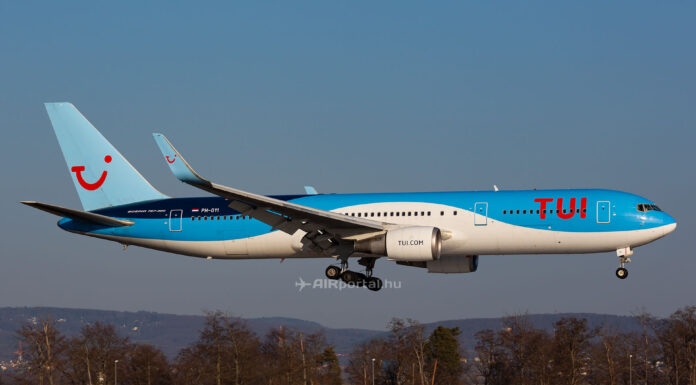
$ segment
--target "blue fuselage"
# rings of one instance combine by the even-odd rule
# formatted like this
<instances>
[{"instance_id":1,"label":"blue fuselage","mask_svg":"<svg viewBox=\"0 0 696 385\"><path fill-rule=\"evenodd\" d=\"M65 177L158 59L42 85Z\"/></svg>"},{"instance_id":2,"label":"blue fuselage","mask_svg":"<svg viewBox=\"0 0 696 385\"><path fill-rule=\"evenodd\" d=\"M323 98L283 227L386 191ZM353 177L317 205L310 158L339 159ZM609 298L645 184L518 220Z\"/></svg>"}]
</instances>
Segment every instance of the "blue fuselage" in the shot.
<instances>
[{"instance_id":1,"label":"blue fuselage","mask_svg":"<svg viewBox=\"0 0 696 385\"><path fill-rule=\"evenodd\" d=\"M277 196L273 197L305 206L385 223L437 227L451 235L443 243L443 255L518 254L537 253L577 253L610 251L625 247L639 246L668 234L676 225L675 220L649 200L636 195L612 190L576 189L570 190L481 191L463 192L340 194ZM265 224L229 208L227 200L218 197L170 198L96 210L95 213L135 222L131 227L102 227L72 219L64 219L59 222L60 227L66 230L121 242L195 256L220 258L251 257L263 258L292 257L318 257L312 252L296 247L292 234L282 234Z\"/></svg>"}]
</instances>

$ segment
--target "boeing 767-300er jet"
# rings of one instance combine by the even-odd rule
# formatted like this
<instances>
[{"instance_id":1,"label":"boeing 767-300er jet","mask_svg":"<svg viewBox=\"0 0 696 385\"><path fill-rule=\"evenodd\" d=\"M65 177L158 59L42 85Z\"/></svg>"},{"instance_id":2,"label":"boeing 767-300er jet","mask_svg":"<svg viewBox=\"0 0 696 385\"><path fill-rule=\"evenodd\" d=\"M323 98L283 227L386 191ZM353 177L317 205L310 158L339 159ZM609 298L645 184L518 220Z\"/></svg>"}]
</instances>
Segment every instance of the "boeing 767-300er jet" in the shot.
<instances>
[{"instance_id":1,"label":"boeing 767-300er jet","mask_svg":"<svg viewBox=\"0 0 696 385\"><path fill-rule=\"evenodd\" d=\"M597 189L340 194L320 194L263 196L214 183L200 176L162 134L154 134L155 140L173 174L181 181L208 192L215 196L192 198L171 198L156 190L71 103L47 103L46 108L83 207L79 210L32 201L21 203L61 216L58 226L67 231L117 242L197 257L223 259L295 258L333 258L336 263L326 267L326 276L378 291L383 282L373 275L375 261L382 257L401 265L424 268L430 273L467 273L477 271L479 255L526 254L563 254L615 252L619 259L616 276L624 280L628 274L626 267L634 248L654 241L676 230L676 221L650 200L630 193ZM348 270L349 258L356 258L364 273Z\"/></svg>"}]
</instances>

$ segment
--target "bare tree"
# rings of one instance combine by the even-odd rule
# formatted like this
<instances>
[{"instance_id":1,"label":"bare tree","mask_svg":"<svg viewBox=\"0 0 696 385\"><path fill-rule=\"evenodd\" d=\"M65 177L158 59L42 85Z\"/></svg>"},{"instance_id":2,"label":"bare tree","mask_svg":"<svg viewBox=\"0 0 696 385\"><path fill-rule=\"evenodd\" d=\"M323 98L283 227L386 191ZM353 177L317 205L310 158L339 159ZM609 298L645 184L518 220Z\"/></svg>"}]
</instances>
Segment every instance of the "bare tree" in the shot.
<instances>
[{"instance_id":1,"label":"bare tree","mask_svg":"<svg viewBox=\"0 0 696 385\"><path fill-rule=\"evenodd\" d=\"M551 374L549 369L551 360L550 339L545 331L537 329L531 324L527 314L510 316L503 319L503 328L499 332L500 343L505 350L509 361L508 364L511 380L518 384L549 384Z\"/></svg>"},{"instance_id":2,"label":"bare tree","mask_svg":"<svg viewBox=\"0 0 696 385\"><path fill-rule=\"evenodd\" d=\"M381 384L385 382L382 375L383 363L387 361L388 354L386 341L381 338L374 338L355 347L351 353L349 363L345 370L350 384L361 385L368 385L372 384L373 366L375 369L374 375L376 384Z\"/></svg>"},{"instance_id":3,"label":"bare tree","mask_svg":"<svg viewBox=\"0 0 696 385\"><path fill-rule=\"evenodd\" d=\"M476 344L475 349L476 355L475 362L475 366L478 371L481 382L485 385L509 384L512 380L512 376L509 359L501 341L498 335L494 330L486 329L476 333Z\"/></svg>"},{"instance_id":4,"label":"bare tree","mask_svg":"<svg viewBox=\"0 0 696 385\"><path fill-rule=\"evenodd\" d=\"M135 344L130 346L124 361L123 370L123 376L119 368L119 377L125 381L119 381L120 384L145 385L164 385L171 384L172 380L168 361L162 351L151 345L143 344Z\"/></svg>"},{"instance_id":5,"label":"bare tree","mask_svg":"<svg viewBox=\"0 0 696 385\"><path fill-rule=\"evenodd\" d=\"M689 306L675 311L662 325L657 327L657 331L663 353L667 378L670 384L681 385L681 384L696 385L696 306Z\"/></svg>"},{"instance_id":6,"label":"bare tree","mask_svg":"<svg viewBox=\"0 0 696 385\"><path fill-rule=\"evenodd\" d=\"M589 329L587 325L587 320L573 317L562 318L554 324L553 351L553 366L558 382L562 384L575 385L580 384L590 369L590 348L592 343L592 339L597 335L597 330Z\"/></svg>"},{"instance_id":7,"label":"bare tree","mask_svg":"<svg viewBox=\"0 0 696 385\"><path fill-rule=\"evenodd\" d=\"M41 385L46 384L52 385L58 383L62 383L61 373L65 363L63 355L65 348L65 337L57 330L55 321L49 317L32 320L28 322L24 323L18 334L24 346L24 357L26 364L22 369L17 379L18 383L37 384Z\"/></svg>"},{"instance_id":8,"label":"bare tree","mask_svg":"<svg viewBox=\"0 0 696 385\"><path fill-rule=\"evenodd\" d=\"M425 346L426 340L424 335L425 327L416 321L411 319L402 320L404 319L393 318L389 324L390 333L387 343L390 348L390 357L386 358L390 360L390 365L387 367L398 383L410 383L424 385L428 382L427 373L425 366Z\"/></svg>"},{"instance_id":9,"label":"bare tree","mask_svg":"<svg viewBox=\"0 0 696 385\"><path fill-rule=\"evenodd\" d=\"M265 366L264 372L267 383L293 385L301 385L333 383L340 379L340 374L337 370L337 358L332 348L326 342L323 332L318 332L306 335L302 332L294 331L282 327L269 331L262 346L262 355Z\"/></svg>"},{"instance_id":10,"label":"bare tree","mask_svg":"<svg viewBox=\"0 0 696 385\"><path fill-rule=\"evenodd\" d=\"M174 369L175 373L175 383L223 384L239 385L256 383L263 363L260 354L260 343L257 337L246 325L242 320L224 315L220 312L207 313L205 325L197 342L180 352L175 361Z\"/></svg>"},{"instance_id":11,"label":"bare tree","mask_svg":"<svg viewBox=\"0 0 696 385\"><path fill-rule=\"evenodd\" d=\"M115 360L125 363L126 354L130 345L128 338L119 336L113 325L97 322L91 325L86 325L82 328L79 336L70 339L69 344L68 354L71 359L71 364L69 372L74 383L83 383L94 384L101 378L108 382L113 382L116 373Z\"/></svg>"}]
</instances>

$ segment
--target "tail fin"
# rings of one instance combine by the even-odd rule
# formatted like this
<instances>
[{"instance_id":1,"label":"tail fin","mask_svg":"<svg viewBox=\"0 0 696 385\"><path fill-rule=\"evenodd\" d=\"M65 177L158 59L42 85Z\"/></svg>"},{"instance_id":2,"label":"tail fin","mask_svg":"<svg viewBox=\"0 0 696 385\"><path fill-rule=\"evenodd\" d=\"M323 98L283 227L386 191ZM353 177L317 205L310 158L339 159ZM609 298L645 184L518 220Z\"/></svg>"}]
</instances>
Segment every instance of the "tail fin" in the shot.
<instances>
[{"instance_id":1,"label":"tail fin","mask_svg":"<svg viewBox=\"0 0 696 385\"><path fill-rule=\"evenodd\" d=\"M86 212L101 208L157 199L162 199L168 197L154 188L126 159L71 103L46 103L45 106L83 207Z\"/></svg>"}]
</instances>

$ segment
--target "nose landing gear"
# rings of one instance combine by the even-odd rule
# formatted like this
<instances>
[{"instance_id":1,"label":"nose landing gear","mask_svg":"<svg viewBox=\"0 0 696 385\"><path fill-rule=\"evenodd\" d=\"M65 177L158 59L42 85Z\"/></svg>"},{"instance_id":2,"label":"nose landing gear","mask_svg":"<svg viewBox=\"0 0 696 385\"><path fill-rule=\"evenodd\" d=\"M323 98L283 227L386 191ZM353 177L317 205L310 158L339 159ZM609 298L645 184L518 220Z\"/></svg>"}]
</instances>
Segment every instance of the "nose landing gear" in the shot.
<instances>
[{"instance_id":1,"label":"nose landing gear","mask_svg":"<svg viewBox=\"0 0 696 385\"><path fill-rule=\"evenodd\" d=\"M620 279L626 279L628 276L628 271L625 267L625 264L632 262L629 257L633 254L633 250L629 247L624 248L617 249L617 255L619 259L619 266L616 271L616 276Z\"/></svg>"}]
</instances>

